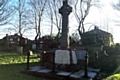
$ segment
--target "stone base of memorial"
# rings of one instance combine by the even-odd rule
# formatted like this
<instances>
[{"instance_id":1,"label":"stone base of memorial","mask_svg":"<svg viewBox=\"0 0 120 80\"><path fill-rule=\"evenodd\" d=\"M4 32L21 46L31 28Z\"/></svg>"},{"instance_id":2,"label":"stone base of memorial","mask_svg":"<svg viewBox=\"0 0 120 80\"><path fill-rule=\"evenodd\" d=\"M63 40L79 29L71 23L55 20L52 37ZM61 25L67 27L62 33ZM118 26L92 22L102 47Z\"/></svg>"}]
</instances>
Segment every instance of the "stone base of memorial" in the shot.
<instances>
[{"instance_id":1,"label":"stone base of memorial","mask_svg":"<svg viewBox=\"0 0 120 80\"><path fill-rule=\"evenodd\" d=\"M60 50L51 51L53 50L49 51L43 51L41 54L41 65L45 67L45 68L52 69L53 67L57 70L71 71L74 70L78 69L77 65L76 67L77 61L77 59L75 51L71 50L72 51L68 50L64 50L58 49Z\"/></svg>"}]
</instances>

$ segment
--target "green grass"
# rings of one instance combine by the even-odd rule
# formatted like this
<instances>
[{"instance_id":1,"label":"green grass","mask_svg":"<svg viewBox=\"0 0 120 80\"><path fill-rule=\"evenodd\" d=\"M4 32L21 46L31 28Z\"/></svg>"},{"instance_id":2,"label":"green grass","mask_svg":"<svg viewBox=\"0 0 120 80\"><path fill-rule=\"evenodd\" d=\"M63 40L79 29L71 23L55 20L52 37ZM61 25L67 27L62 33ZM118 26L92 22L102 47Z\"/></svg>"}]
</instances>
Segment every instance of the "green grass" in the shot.
<instances>
[{"instance_id":1,"label":"green grass","mask_svg":"<svg viewBox=\"0 0 120 80\"><path fill-rule=\"evenodd\" d=\"M114 74L108 77L103 79L104 80L120 80L120 74L118 73L119 74Z\"/></svg>"},{"instance_id":2,"label":"green grass","mask_svg":"<svg viewBox=\"0 0 120 80\"><path fill-rule=\"evenodd\" d=\"M24 74L21 74L20 72L21 70L26 68L27 56L16 53L12 53L0 52L0 80L43 80L43 79L36 77ZM120 74L118 73L119 74L114 74L109 76L109 77L104 78L103 80L120 80ZM30 66L39 66L40 64L40 58L35 58L37 59L31 59L30 62ZM37 56L35 53L32 57Z\"/></svg>"},{"instance_id":3,"label":"green grass","mask_svg":"<svg viewBox=\"0 0 120 80\"><path fill-rule=\"evenodd\" d=\"M1 54L0 52L0 65L5 64L12 64L25 63L27 62L27 56L15 53L6 53L2 52ZM30 62L39 62L39 59L31 59ZM32 57L37 56L35 53Z\"/></svg>"},{"instance_id":4,"label":"green grass","mask_svg":"<svg viewBox=\"0 0 120 80\"><path fill-rule=\"evenodd\" d=\"M35 77L29 75L23 74L20 73L21 70L26 68L26 63L27 59L25 55L21 55L17 53L12 53L0 52L0 80L42 80L42 79ZM40 65L40 61L39 63L40 59L38 58L34 59L31 59L30 62L30 66L33 66L38 65L36 66ZM32 55L35 56L37 55Z\"/></svg>"}]
</instances>

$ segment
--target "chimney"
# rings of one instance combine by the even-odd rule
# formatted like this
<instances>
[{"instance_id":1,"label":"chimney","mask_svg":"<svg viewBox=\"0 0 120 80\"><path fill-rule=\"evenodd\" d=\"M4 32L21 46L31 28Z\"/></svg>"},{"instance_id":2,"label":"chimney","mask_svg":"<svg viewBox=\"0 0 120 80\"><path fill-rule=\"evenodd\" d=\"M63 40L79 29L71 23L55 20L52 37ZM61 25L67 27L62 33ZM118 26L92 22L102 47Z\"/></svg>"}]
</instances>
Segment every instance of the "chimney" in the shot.
<instances>
[{"instance_id":1,"label":"chimney","mask_svg":"<svg viewBox=\"0 0 120 80\"><path fill-rule=\"evenodd\" d=\"M99 28L96 26L94 26L94 29L97 30Z\"/></svg>"}]
</instances>

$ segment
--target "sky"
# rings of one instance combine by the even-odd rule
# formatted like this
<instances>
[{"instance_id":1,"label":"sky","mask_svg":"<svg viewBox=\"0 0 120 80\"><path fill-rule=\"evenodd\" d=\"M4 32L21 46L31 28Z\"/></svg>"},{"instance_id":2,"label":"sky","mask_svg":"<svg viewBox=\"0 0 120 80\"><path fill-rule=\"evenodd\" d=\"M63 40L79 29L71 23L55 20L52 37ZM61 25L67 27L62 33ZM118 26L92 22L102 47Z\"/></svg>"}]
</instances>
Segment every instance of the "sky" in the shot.
<instances>
[{"instance_id":1,"label":"sky","mask_svg":"<svg viewBox=\"0 0 120 80\"><path fill-rule=\"evenodd\" d=\"M120 21L120 17L117 16L117 14L120 14L120 11L119 13L116 9L115 11L111 5L113 3L117 3L117 0L100 0L100 4L102 5L102 8L98 9L99 8L93 7L92 6L91 11L87 18L87 19L89 23L89 20L93 23L99 26L99 29L101 29L110 33L113 35L114 43L120 43L120 36L119 38L120 30L120 24L118 25L116 25L115 21ZM90 30L94 28L95 27L91 27L91 29ZM106 27L107 26L109 27Z\"/></svg>"},{"instance_id":2,"label":"sky","mask_svg":"<svg viewBox=\"0 0 120 80\"><path fill-rule=\"evenodd\" d=\"M120 25L119 27L120 23L119 25L116 25L115 21L117 20L120 21L120 17L117 16L117 14L120 14L120 11L119 13L116 9L115 11L111 5L113 2L114 4L117 3L118 0L100 0L100 2L101 8L93 7L91 7L89 14L86 18L85 24L90 22L98 26L98 28L104 31L111 33L113 35L114 43L120 43L120 36L119 38L120 30ZM89 25L85 25L86 32L87 31L94 29L94 26L89 27L91 26ZM76 26L76 23L73 23L70 27L70 29L71 27L70 32L73 32L77 29L72 27L74 26L72 25ZM70 22L69 26L71 24Z\"/></svg>"},{"instance_id":3,"label":"sky","mask_svg":"<svg viewBox=\"0 0 120 80\"><path fill-rule=\"evenodd\" d=\"M120 21L119 17L115 15L118 14L120 13L120 12L117 11L112 8L110 4L113 3L117 3L117 0L100 0L100 4L102 5L102 8L100 8L92 7L90 10L90 12L86 19L86 22L85 23L91 22L99 26L99 29L101 29L110 33L113 35L114 41L116 43L120 43L120 39L119 35L120 31L120 26L116 25L115 20L119 20ZM70 26L69 30L71 34L72 33L76 31L77 27L76 22L74 22L74 20L71 22L69 22L69 28ZM47 30L44 26L41 31L42 31L42 35L46 34L50 34L50 27L47 27ZM0 38L4 37L5 35L7 33L8 34L14 34L8 30L5 30L6 33L4 33L1 31L0 32ZM25 34L25 37L30 39L34 39L35 33L34 31L31 36L31 34ZM89 25L85 27L86 29L86 31L92 30L94 27L95 26L91 27L89 26L91 25ZM55 28L53 32L56 33L56 29ZM10 26L5 26L8 27ZM104 27L107 26L109 27ZM70 18L71 20L71 17Z\"/></svg>"},{"instance_id":4,"label":"sky","mask_svg":"<svg viewBox=\"0 0 120 80\"><path fill-rule=\"evenodd\" d=\"M107 19L108 23L108 27L110 28L106 29L106 30L112 34L113 34L114 42L116 43L120 43L120 36L119 38L120 30L120 25L119 27L120 23L119 25L116 25L115 21L118 20L116 21L120 21L120 17L119 17L116 15L120 13L116 10L115 10L111 7L111 3L117 3L118 0L101 0L101 3L105 4L104 5L103 9L105 10L103 10L104 14L105 14L103 19L106 17L105 22ZM104 26L102 29L104 30ZM103 20L103 21L104 21L105 20Z\"/></svg>"},{"instance_id":5,"label":"sky","mask_svg":"<svg viewBox=\"0 0 120 80\"><path fill-rule=\"evenodd\" d=\"M120 36L119 38L120 30L120 26L117 26L115 22L115 20L119 20L120 22L120 20L116 14L118 14L120 13L116 11L118 10L114 10L111 6L112 3L117 3L117 0L101 0L101 4L103 4L102 11L103 12L100 12L96 10L96 11L97 12L93 11L93 14L94 12L98 14L94 14L95 15L91 14L92 15L95 17L95 23L98 23L96 24L101 26L99 28L112 34L113 36L114 42L116 43L120 43ZM107 26L109 27L105 27L105 25ZM99 17L99 21L98 19ZM99 22L96 22L97 21Z\"/></svg>"}]
</instances>

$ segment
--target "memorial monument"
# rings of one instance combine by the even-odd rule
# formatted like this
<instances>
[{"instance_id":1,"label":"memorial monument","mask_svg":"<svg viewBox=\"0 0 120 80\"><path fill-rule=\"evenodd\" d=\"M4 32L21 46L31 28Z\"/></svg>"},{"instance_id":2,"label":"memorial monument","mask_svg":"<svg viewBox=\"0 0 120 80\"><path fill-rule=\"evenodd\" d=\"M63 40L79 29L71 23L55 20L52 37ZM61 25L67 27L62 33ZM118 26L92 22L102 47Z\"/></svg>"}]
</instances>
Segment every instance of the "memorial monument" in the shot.
<instances>
[{"instance_id":1,"label":"memorial monument","mask_svg":"<svg viewBox=\"0 0 120 80\"><path fill-rule=\"evenodd\" d=\"M63 5L59 10L59 12L62 16L62 35L60 44L62 51L59 53L60 54L65 53L61 56L59 55L60 56L56 58L62 57L66 55L64 54L67 54L67 49L70 49L69 35L69 15L72 11L72 6L71 8L68 4L68 0L63 0ZM70 50L68 54L70 54L66 56L66 58L69 57L73 59L69 59L68 60L68 61L63 60L65 61L63 62L66 62L68 64L67 62L69 61L69 62L72 60L73 61L72 64L74 63L74 59L75 61L75 65L77 62L75 56L73 58L74 53L75 54L72 50L72 53ZM85 65L85 72L84 77L86 77L87 79L88 75L86 74L88 74L87 70L87 66L88 62L87 64L88 60L87 62L88 59L87 54L86 52L86 57L85 62L86 60ZM61 60L62 63L62 60L60 59L57 61ZM56 56L59 54L57 53Z\"/></svg>"},{"instance_id":2,"label":"memorial monument","mask_svg":"<svg viewBox=\"0 0 120 80\"><path fill-rule=\"evenodd\" d=\"M28 70L23 70L22 73L24 73L37 76L46 78L51 79L51 78L55 80L57 79L64 80L90 80L94 78L95 78L95 77L100 70L93 69L89 70L91 69L88 70L88 57L89 57L87 52L87 48L85 52L84 50L84 55L83 55L80 53L78 53L83 60L84 60L84 65L83 63L84 68L82 68L81 66L77 65L78 61L78 58L76 58L80 56L76 56L76 52L75 51L70 49L69 38L69 15L72 11L72 9L68 4L68 0L63 0L63 6L59 9L59 13L62 15L62 35L60 45L61 48L56 50L50 51L45 51L41 53L41 66L34 67L30 68L32 67L29 68L29 61L30 55L28 51L27 60L27 67L26 69ZM81 67L81 68L77 69L76 65L80 67ZM47 62L47 64L44 63ZM50 65L51 64L53 65ZM58 68L59 67L61 68Z\"/></svg>"},{"instance_id":3,"label":"memorial monument","mask_svg":"<svg viewBox=\"0 0 120 80\"><path fill-rule=\"evenodd\" d=\"M66 49L70 48L69 37L69 15L72 11L72 6L71 8L68 4L68 0L63 0L63 5L59 10L59 12L62 16L62 35L60 43L61 49Z\"/></svg>"}]
</instances>

